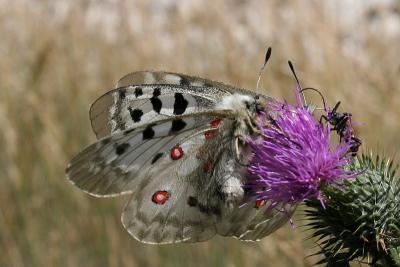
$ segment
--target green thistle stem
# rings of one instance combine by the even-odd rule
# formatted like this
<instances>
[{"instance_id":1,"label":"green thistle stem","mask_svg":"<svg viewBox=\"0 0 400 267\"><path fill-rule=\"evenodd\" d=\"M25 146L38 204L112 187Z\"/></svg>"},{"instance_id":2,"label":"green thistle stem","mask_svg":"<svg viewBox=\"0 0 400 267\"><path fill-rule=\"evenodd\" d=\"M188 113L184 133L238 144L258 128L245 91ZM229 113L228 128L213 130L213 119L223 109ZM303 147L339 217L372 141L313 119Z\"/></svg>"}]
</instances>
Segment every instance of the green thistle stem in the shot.
<instances>
[{"instance_id":1,"label":"green thistle stem","mask_svg":"<svg viewBox=\"0 0 400 267\"><path fill-rule=\"evenodd\" d=\"M322 207L319 201L315 200L306 201L307 208L305 212L309 220L308 226L313 231L312 237L316 238L320 251L316 254L322 254L325 258L316 264L331 266L349 266L351 261L365 262L372 266L400 266L400 179L395 175L396 169L391 160L382 159L378 157L374 158L370 155L362 155L348 168L361 174L354 179L346 181L337 188L328 185L322 189L326 202L326 209Z\"/></svg>"}]
</instances>

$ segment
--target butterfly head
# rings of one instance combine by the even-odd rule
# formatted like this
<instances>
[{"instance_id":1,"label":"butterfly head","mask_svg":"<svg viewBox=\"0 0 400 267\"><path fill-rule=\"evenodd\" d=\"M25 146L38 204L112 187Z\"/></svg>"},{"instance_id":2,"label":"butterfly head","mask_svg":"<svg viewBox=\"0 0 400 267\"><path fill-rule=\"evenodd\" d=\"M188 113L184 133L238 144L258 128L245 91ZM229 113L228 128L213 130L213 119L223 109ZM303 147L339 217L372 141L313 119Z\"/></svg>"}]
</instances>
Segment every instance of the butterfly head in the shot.
<instances>
[{"instance_id":1,"label":"butterfly head","mask_svg":"<svg viewBox=\"0 0 400 267\"><path fill-rule=\"evenodd\" d=\"M266 111L268 106L268 99L264 96L260 95L256 95L254 98L254 105L253 109L254 113L259 114Z\"/></svg>"}]
</instances>

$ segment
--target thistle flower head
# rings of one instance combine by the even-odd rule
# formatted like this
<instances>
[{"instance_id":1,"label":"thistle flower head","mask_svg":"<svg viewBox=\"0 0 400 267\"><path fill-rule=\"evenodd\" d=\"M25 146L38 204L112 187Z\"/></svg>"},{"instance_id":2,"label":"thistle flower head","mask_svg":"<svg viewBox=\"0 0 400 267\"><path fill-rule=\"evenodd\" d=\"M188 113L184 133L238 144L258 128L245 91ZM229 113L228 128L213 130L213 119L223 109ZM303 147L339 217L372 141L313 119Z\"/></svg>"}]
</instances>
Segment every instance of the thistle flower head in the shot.
<instances>
[{"instance_id":1,"label":"thistle flower head","mask_svg":"<svg viewBox=\"0 0 400 267\"><path fill-rule=\"evenodd\" d=\"M332 136L338 137L331 130L329 123L324 123L315 119L312 114L303 104L300 98L299 92L297 92L298 105L291 105L287 103L275 102L271 103L267 112L260 115L260 127L261 135L258 139L249 141L253 154L248 170L252 178L246 186L255 194L257 200L269 200L272 207L281 203L288 204L297 204L306 199L318 198L324 204L321 187L326 184L335 184L344 179L352 177L353 173L347 171L345 167L351 160L350 151L351 145L349 140L340 140L337 145L332 145Z\"/></svg>"}]
</instances>

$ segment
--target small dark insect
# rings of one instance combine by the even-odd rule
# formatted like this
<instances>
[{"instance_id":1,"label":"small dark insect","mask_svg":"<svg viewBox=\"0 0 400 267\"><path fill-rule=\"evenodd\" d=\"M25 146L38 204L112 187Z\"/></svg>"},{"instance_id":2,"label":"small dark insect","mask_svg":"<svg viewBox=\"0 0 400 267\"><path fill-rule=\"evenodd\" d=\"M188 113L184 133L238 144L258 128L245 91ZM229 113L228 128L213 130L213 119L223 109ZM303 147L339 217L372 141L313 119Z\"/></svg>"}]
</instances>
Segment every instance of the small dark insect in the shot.
<instances>
[{"instance_id":1,"label":"small dark insect","mask_svg":"<svg viewBox=\"0 0 400 267\"><path fill-rule=\"evenodd\" d=\"M300 90L300 94L307 90L311 90L317 92L321 96L323 103L325 112L327 112L327 115L322 115L320 119L320 124L324 118L331 126L331 131L336 131L339 136L340 141L344 141L349 142L351 146L350 149L351 156L356 156L357 153L362 143L360 139L355 136L352 130L351 126L351 118L352 114L347 112L343 113L336 112L341 102L339 101L330 112L327 110L325 100L321 92L314 88L308 87ZM296 80L298 87L302 88L294 69L293 65L289 60L288 64Z\"/></svg>"},{"instance_id":2,"label":"small dark insect","mask_svg":"<svg viewBox=\"0 0 400 267\"><path fill-rule=\"evenodd\" d=\"M360 139L356 137L353 132L349 129L349 125L351 128L351 120L352 114L347 112L343 113L336 112L341 102L339 101L334 107L331 111L328 111L326 116L324 115L321 116L320 121L324 119L332 126L331 130L336 131L340 138L340 141L345 140L343 141L350 142L351 147L350 150L352 156L356 156L358 150L362 143Z\"/></svg>"}]
</instances>

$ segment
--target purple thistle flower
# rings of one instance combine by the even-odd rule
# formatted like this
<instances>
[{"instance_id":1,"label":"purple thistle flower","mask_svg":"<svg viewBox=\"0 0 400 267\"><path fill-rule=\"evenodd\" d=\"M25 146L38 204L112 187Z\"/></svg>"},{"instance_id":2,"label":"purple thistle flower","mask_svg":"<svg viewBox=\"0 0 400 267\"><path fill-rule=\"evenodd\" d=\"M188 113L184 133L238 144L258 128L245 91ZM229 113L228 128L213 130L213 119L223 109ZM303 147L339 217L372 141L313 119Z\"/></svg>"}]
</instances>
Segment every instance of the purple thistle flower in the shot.
<instances>
[{"instance_id":1,"label":"purple thistle flower","mask_svg":"<svg viewBox=\"0 0 400 267\"><path fill-rule=\"evenodd\" d=\"M297 106L278 102L271 103L269 112L260 115L260 129L262 134L260 138L249 142L253 152L248 170L251 177L246 185L255 195L257 200L267 200L271 202L271 207L276 207L279 203L296 205L306 199L318 198L324 206L324 201L321 191L321 186L328 184L337 185L341 180L354 177L354 173L347 171L345 167L351 160L350 150L351 146L349 139L339 141L337 145L333 145L331 141L332 137L329 124L316 121L311 112L304 107L297 89ZM351 124L347 132L352 133Z\"/></svg>"}]
</instances>

